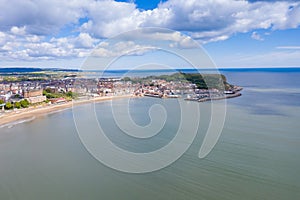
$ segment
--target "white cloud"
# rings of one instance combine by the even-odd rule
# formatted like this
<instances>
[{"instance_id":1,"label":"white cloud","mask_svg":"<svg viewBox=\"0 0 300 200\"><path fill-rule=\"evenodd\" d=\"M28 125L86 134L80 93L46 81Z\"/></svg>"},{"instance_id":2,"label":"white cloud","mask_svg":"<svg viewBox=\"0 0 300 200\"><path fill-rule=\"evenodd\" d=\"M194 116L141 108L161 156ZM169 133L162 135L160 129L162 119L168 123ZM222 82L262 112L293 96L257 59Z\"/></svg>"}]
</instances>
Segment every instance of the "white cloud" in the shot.
<instances>
[{"instance_id":1,"label":"white cloud","mask_svg":"<svg viewBox=\"0 0 300 200\"><path fill-rule=\"evenodd\" d=\"M6 33L0 32L0 60L32 60L30 61L38 60L46 60L64 58L73 58L87 56L90 50L86 47L93 47L97 41L97 40L93 38L87 34L82 33L77 36L73 36L57 38L53 37L49 41L45 41L45 37L41 36L31 35L19 35L17 36L11 32Z\"/></svg>"},{"instance_id":2,"label":"white cloud","mask_svg":"<svg viewBox=\"0 0 300 200\"><path fill-rule=\"evenodd\" d=\"M29 1L9 0L0 0L0 59L48 59L72 57L79 57L85 55L98 43L99 39L111 37L129 30L152 26L172 29L183 32L203 43L225 40L238 33L252 32L252 38L262 40L261 36L255 30L264 29L279 30L300 27L300 3L293 1L277 1L273 2L263 1L252 2L233 0L211 0L207 1L191 0L169 0L159 4L158 8L146 11L137 9L133 2L116 2L112 0L71 0L67 1L55 0L33 0ZM171 41L170 47L177 48L192 48L198 45L192 39L184 37L180 34L159 33L157 34L148 34L151 38ZM112 54L110 49L103 47L98 49L99 53L107 56ZM79 23L80 19L84 19L85 23ZM150 44L146 47L153 50ZM117 54L124 53L121 49Z\"/></svg>"},{"instance_id":3,"label":"white cloud","mask_svg":"<svg viewBox=\"0 0 300 200\"><path fill-rule=\"evenodd\" d=\"M80 33L78 37L75 40L75 46L78 48L92 48L96 45L94 44L99 40L97 40L93 38L87 33Z\"/></svg>"},{"instance_id":4,"label":"white cloud","mask_svg":"<svg viewBox=\"0 0 300 200\"><path fill-rule=\"evenodd\" d=\"M49 34L57 32L61 28L67 24L73 23L77 23L79 18L84 15L84 6L90 2L86 0L83 1L79 0L71 0L67 1L55 0L47 1L49 0L33 0L29 1L11 0L0 0L1 11L0 14L0 25L1 29L6 29L14 26L17 27L22 27L26 26L27 32L33 34Z\"/></svg>"},{"instance_id":5,"label":"white cloud","mask_svg":"<svg viewBox=\"0 0 300 200\"><path fill-rule=\"evenodd\" d=\"M175 48L185 49L192 48L199 48L199 44L195 41L193 40L189 37L185 36L184 38L183 36L180 40L176 41L175 42L170 44L170 47Z\"/></svg>"},{"instance_id":6,"label":"white cloud","mask_svg":"<svg viewBox=\"0 0 300 200\"><path fill-rule=\"evenodd\" d=\"M158 48L150 45L143 45L137 44L133 41L121 41L114 44L109 44L108 42L104 42L100 44L97 48L93 50L92 54L93 56L102 57L115 57L127 55L142 55L148 52L155 50Z\"/></svg>"},{"instance_id":7,"label":"white cloud","mask_svg":"<svg viewBox=\"0 0 300 200\"><path fill-rule=\"evenodd\" d=\"M112 40L120 39L118 40L124 40L145 41L143 42L148 41L148 43L155 43L160 41L169 42L169 46L173 48L180 48L184 49L191 48L196 48L200 46L197 42L187 35L185 35L177 31L173 31L168 29L156 28L146 28L142 29L138 29L136 30L123 33Z\"/></svg>"},{"instance_id":8,"label":"white cloud","mask_svg":"<svg viewBox=\"0 0 300 200\"><path fill-rule=\"evenodd\" d=\"M276 47L277 49L288 50L300 50L300 46L280 46Z\"/></svg>"},{"instance_id":9,"label":"white cloud","mask_svg":"<svg viewBox=\"0 0 300 200\"><path fill-rule=\"evenodd\" d=\"M14 42L10 41L8 42L4 45L2 46L1 50L4 51L13 51L21 45L22 44L18 42Z\"/></svg>"},{"instance_id":10,"label":"white cloud","mask_svg":"<svg viewBox=\"0 0 300 200\"><path fill-rule=\"evenodd\" d=\"M261 35L254 31L253 33L252 31L251 38L255 40L261 41L265 40L261 37Z\"/></svg>"},{"instance_id":11,"label":"white cloud","mask_svg":"<svg viewBox=\"0 0 300 200\"><path fill-rule=\"evenodd\" d=\"M117 2L110 0L97 1L93 0L72 0L68 1L54 0L50 1L46 0L18 1L20 0L0 0L1 9L0 18L0 26L2 30L9 28L14 33L21 33L23 28L29 34L36 34L49 35L58 33L60 29L67 25L71 25L76 29L79 24L81 31L97 37L104 38L111 37L122 32L134 29L140 27L163 27L186 32L195 37L199 37L203 41L213 41L230 37L233 34L239 32L246 32L257 29L267 29L271 28L275 30L280 29L295 28L299 26L300 22L300 3L287 1L278 1L272 2L262 1L251 3L247 1L227 0L212 0L208 1L188 0L172 0L159 4L159 7L152 10L145 11L137 9L135 3ZM81 18L86 18L88 21L80 25L78 21Z\"/></svg>"},{"instance_id":12,"label":"white cloud","mask_svg":"<svg viewBox=\"0 0 300 200\"><path fill-rule=\"evenodd\" d=\"M300 3L298 2L299 3L290 4L287 10L286 11L284 16L282 16L281 20L278 20L278 23L274 24L274 29L282 29L295 28L299 27L300 21ZM286 7L281 7L284 9L286 9ZM280 12L279 8L277 11ZM274 14L275 16L275 13Z\"/></svg>"},{"instance_id":13,"label":"white cloud","mask_svg":"<svg viewBox=\"0 0 300 200\"><path fill-rule=\"evenodd\" d=\"M11 31L12 34L17 35L25 35L26 33L26 29L25 31L26 27L25 26L20 28L15 26L13 26L10 31Z\"/></svg>"},{"instance_id":14,"label":"white cloud","mask_svg":"<svg viewBox=\"0 0 300 200\"><path fill-rule=\"evenodd\" d=\"M248 32L257 29L271 29L275 30L280 29L295 28L299 26L300 22L300 3L286 1L270 2L267 1L251 3L247 1L226 0L219 0L201 1L191 0L170 0L160 4L159 7L152 10L142 11L136 9L134 4L130 3L126 3L102 1L92 3L87 9L87 12L90 17L89 21L82 25L81 29L99 37L111 37L117 34L140 27L159 27L168 28L180 31L185 31L194 38L198 39L203 42L209 42L227 39L233 34L240 32Z\"/></svg>"},{"instance_id":15,"label":"white cloud","mask_svg":"<svg viewBox=\"0 0 300 200\"><path fill-rule=\"evenodd\" d=\"M31 35L26 35L25 39L26 39L27 42L36 43L41 41L45 38L43 36Z\"/></svg>"},{"instance_id":16,"label":"white cloud","mask_svg":"<svg viewBox=\"0 0 300 200\"><path fill-rule=\"evenodd\" d=\"M9 35L5 33L0 31L0 46L3 46L4 45L12 39L12 36L9 36Z\"/></svg>"},{"instance_id":17,"label":"white cloud","mask_svg":"<svg viewBox=\"0 0 300 200\"><path fill-rule=\"evenodd\" d=\"M133 29L137 28L140 20L139 17L139 12L136 8L135 4L131 3L120 2L110 1L94 1L86 7L87 11L86 11L89 17L89 21L85 23L81 26L81 30L86 32L90 32L98 37L105 37L105 38L114 36L116 34Z\"/></svg>"},{"instance_id":18,"label":"white cloud","mask_svg":"<svg viewBox=\"0 0 300 200\"><path fill-rule=\"evenodd\" d=\"M220 0L204 1L193 1L171 0L161 5L160 9L164 9L168 8L171 9L171 13L168 22L163 22L170 28L178 30L187 31L191 33L191 35L205 42L208 41L215 41L219 39L223 40L231 36L232 34L240 32L246 32L257 29L266 29L270 28L275 29L294 28L300 24L299 20L290 19L290 16L295 13L299 13L299 3L283 2L262 2L250 3L246 1L231 1L233 0L225 1ZM293 9L289 8L294 5Z\"/></svg>"},{"instance_id":19,"label":"white cloud","mask_svg":"<svg viewBox=\"0 0 300 200\"><path fill-rule=\"evenodd\" d=\"M275 51L263 53L256 55L234 56L230 57L229 56L227 60L220 61L219 65L230 67L283 67L299 67L300 50L295 50L293 51Z\"/></svg>"}]
</instances>

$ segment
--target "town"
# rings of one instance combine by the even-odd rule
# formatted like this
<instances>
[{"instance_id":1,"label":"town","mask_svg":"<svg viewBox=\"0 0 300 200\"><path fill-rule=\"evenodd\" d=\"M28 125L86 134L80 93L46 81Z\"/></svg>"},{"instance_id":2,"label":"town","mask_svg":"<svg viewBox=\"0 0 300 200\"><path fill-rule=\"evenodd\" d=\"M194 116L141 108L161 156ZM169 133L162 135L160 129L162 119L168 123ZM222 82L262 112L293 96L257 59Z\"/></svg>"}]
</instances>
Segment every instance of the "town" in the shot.
<instances>
[{"instance_id":1,"label":"town","mask_svg":"<svg viewBox=\"0 0 300 200\"><path fill-rule=\"evenodd\" d=\"M209 78L205 81L213 83L209 88L202 77L203 76L180 73L176 73L171 75L155 76L145 77L141 78L137 77L133 78L126 77L122 78L90 78L78 76L71 74L66 75L62 77L31 79L18 79L18 76L11 80L6 78L0 77L0 108L2 112L16 109L25 108L32 106L44 106L63 103L73 100L84 100L107 96L114 96L131 95L139 97L174 98L178 98L182 97L186 100L203 102L201 101L215 100L240 96L239 91L243 88L227 84L225 76L215 75L205 75Z\"/></svg>"}]
</instances>

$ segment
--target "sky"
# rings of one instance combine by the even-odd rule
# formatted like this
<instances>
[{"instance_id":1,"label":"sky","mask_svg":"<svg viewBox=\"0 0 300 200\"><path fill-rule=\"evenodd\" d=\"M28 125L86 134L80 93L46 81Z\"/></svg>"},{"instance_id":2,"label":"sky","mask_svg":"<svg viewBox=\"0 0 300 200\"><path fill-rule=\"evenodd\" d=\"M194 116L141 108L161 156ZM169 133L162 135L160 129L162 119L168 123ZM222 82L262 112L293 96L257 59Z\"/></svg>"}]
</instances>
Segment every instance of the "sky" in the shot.
<instances>
[{"instance_id":1,"label":"sky","mask_svg":"<svg viewBox=\"0 0 300 200\"><path fill-rule=\"evenodd\" d=\"M167 55L165 51L174 52L195 59L204 51L216 66L220 68L251 67L300 67L300 2L289 0L265 1L255 0L153 0L70 0L66 1L56 0L32 0L28 1L12 0L0 0L0 67L30 67L81 68L91 63L90 55L96 55L101 58L97 65L107 65L111 60L126 54L126 58L118 59L118 68L129 68L134 65L143 65L142 61L173 65L180 68L186 62L180 62L171 55ZM147 29L148 27L161 28L161 31L155 32L156 28L143 32L135 30Z\"/></svg>"}]
</instances>

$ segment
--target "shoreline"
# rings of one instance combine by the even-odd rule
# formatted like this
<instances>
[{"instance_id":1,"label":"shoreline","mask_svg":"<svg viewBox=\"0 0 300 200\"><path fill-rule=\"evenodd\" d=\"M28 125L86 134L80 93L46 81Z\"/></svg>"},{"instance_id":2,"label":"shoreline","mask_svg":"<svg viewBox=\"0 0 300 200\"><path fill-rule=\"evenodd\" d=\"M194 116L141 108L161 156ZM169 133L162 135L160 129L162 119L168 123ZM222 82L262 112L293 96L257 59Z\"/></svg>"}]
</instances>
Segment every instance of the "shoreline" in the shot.
<instances>
[{"instance_id":1,"label":"shoreline","mask_svg":"<svg viewBox=\"0 0 300 200\"><path fill-rule=\"evenodd\" d=\"M37 118L37 117L50 114L54 112L59 112L73 107L74 106L90 103L97 102L106 101L116 99L129 98L134 96L130 95L123 95L121 96L110 96L98 97L96 98L77 101L72 101L60 104L49 105L35 108L33 107L26 108L14 111L0 115L0 128L8 126L11 124L12 125L18 124L19 122L26 121L31 121Z\"/></svg>"},{"instance_id":2,"label":"shoreline","mask_svg":"<svg viewBox=\"0 0 300 200\"><path fill-rule=\"evenodd\" d=\"M65 103L48 105L44 106L34 107L25 108L14 111L8 113L4 113L0 115L0 128L13 126L20 123L32 121L41 116L47 115L53 113L59 112L68 109L73 108L71 107L81 105L83 104L94 103L111 100L116 99L130 98L134 98L138 97L131 94L127 94L129 95L112 96L108 96L92 98L91 99L77 100L78 101L73 100ZM218 100L237 97L242 95L240 94L242 93L238 93L231 95L227 95L226 97L216 98L208 98L197 100L199 102L203 102L211 100ZM192 101L194 100L188 99L184 99L187 100Z\"/></svg>"}]
</instances>

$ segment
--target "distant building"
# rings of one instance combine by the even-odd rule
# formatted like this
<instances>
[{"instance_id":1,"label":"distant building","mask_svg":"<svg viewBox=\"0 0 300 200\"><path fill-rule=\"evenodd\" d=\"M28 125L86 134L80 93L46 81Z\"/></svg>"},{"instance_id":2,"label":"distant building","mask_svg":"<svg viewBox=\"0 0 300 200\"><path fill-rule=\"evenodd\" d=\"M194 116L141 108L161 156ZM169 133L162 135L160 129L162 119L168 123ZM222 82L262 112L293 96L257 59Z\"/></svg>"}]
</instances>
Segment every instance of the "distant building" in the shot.
<instances>
[{"instance_id":1,"label":"distant building","mask_svg":"<svg viewBox=\"0 0 300 200\"><path fill-rule=\"evenodd\" d=\"M4 100L6 102L10 99L12 95L11 92L9 92L3 95L0 95L0 99Z\"/></svg>"},{"instance_id":2,"label":"distant building","mask_svg":"<svg viewBox=\"0 0 300 200\"><path fill-rule=\"evenodd\" d=\"M46 100L46 96L43 96L43 90L41 89L28 89L23 91L23 97L29 101L29 103L34 104L34 103L38 103L42 102Z\"/></svg>"},{"instance_id":3,"label":"distant building","mask_svg":"<svg viewBox=\"0 0 300 200\"><path fill-rule=\"evenodd\" d=\"M41 96L43 95L43 90L41 89L25 89L23 92L23 97L26 98Z\"/></svg>"},{"instance_id":4,"label":"distant building","mask_svg":"<svg viewBox=\"0 0 300 200\"><path fill-rule=\"evenodd\" d=\"M35 96L37 97L33 97L25 98L29 101L28 102L32 104L37 103L44 102L46 100L46 96Z\"/></svg>"},{"instance_id":5,"label":"distant building","mask_svg":"<svg viewBox=\"0 0 300 200\"><path fill-rule=\"evenodd\" d=\"M0 100L3 100L5 103L6 99L5 95L0 95Z\"/></svg>"}]
</instances>

